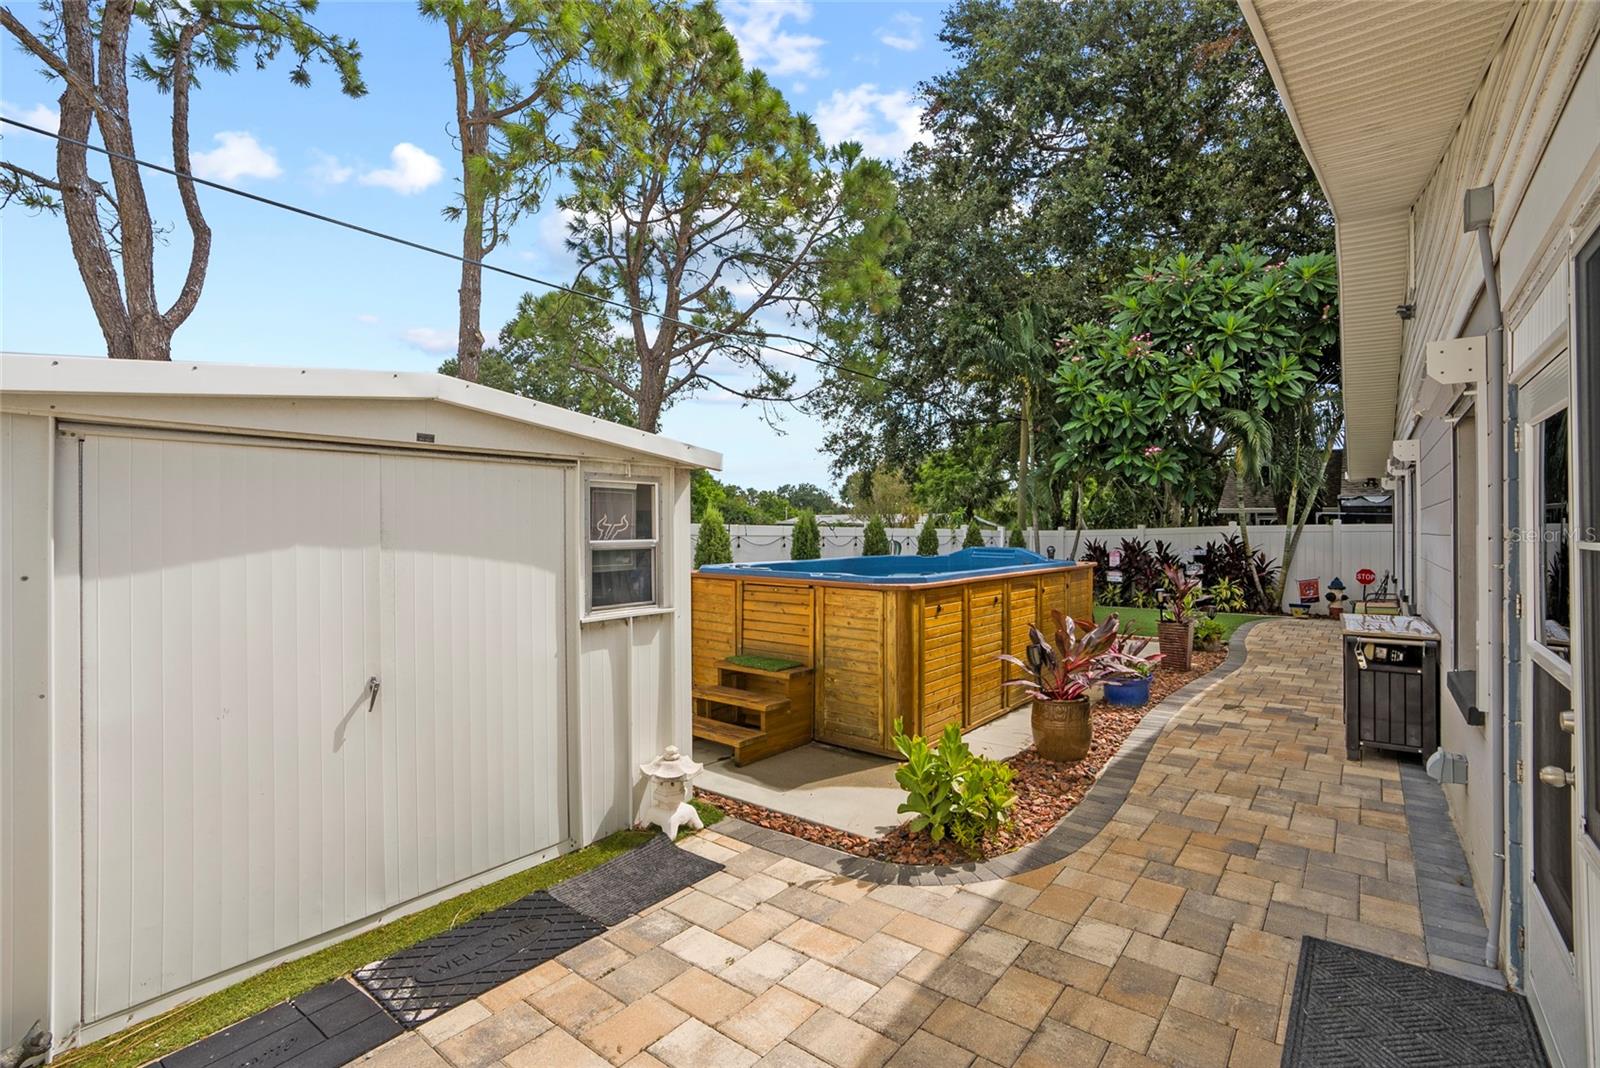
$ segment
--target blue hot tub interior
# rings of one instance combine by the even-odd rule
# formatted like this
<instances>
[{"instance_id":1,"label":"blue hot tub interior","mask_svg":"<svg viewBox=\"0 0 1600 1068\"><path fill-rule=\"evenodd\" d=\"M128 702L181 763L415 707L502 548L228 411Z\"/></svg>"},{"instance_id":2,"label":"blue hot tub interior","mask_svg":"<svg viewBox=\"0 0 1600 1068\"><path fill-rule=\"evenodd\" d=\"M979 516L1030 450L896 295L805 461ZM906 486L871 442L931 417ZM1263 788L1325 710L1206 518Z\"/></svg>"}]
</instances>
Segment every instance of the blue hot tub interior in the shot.
<instances>
[{"instance_id":1,"label":"blue hot tub interior","mask_svg":"<svg viewBox=\"0 0 1600 1068\"><path fill-rule=\"evenodd\" d=\"M946 555L927 557L910 555L862 556L808 560L734 564L708 565L699 569L701 573L812 579L867 584L910 584L940 582L963 578L1027 572L1070 565L1072 560L1052 560L1024 548L966 548Z\"/></svg>"}]
</instances>

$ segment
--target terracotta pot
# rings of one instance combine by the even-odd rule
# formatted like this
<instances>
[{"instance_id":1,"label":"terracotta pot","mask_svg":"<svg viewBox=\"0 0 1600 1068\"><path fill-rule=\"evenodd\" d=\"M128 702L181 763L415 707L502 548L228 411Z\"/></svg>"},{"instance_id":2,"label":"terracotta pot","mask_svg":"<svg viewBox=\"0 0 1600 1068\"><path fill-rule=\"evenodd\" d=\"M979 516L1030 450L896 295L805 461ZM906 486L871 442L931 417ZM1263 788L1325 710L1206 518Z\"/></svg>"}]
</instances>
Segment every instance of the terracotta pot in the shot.
<instances>
[{"instance_id":1,"label":"terracotta pot","mask_svg":"<svg viewBox=\"0 0 1600 1068\"><path fill-rule=\"evenodd\" d=\"M1160 667L1166 670L1184 672L1190 670L1194 625L1192 620L1181 624L1168 621L1158 622L1159 647L1163 657Z\"/></svg>"},{"instance_id":2,"label":"terracotta pot","mask_svg":"<svg viewBox=\"0 0 1600 1068\"><path fill-rule=\"evenodd\" d=\"M1032 706L1032 730L1035 747L1041 756L1051 761L1067 763L1080 761L1088 755L1092 739L1091 706L1087 698L1065 701L1035 701Z\"/></svg>"}]
</instances>

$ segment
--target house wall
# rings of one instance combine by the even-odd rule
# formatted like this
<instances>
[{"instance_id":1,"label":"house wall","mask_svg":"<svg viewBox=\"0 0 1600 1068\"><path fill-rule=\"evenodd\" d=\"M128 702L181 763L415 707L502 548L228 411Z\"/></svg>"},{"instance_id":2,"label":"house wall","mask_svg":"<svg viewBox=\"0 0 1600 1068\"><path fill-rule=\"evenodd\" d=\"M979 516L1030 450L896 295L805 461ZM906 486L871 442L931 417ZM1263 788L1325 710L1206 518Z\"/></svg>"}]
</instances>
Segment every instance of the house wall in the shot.
<instances>
[{"instance_id":1,"label":"house wall","mask_svg":"<svg viewBox=\"0 0 1600 1068\"><path fill-rule=\"evenodd\" d=\"M49 1020L48 988L40 979L49 973L50 848L49 827L50 711L48 602L51 585L48 523L51 469L51 422L48 418L0 413L0 948L0 1047L20 1037L34 1020Z\"/></svg>"},{"instance_id":2,"label":"house wall","mask_svg":"<svg viewBox=\"0 0 1600 1068\"><path fill-rule=\"evenodd\" d=\"M1395 438L1417 437L1422 459L1405 478L1407 494L1416 494L1418 573L1407 581L1416 608L1444 634L1443 669L1455 666L1455 598L1476 596L1478 625L1458 639L1477 643L1478 705L1488 707L1502 685L1484 652L1489 621L1505 607L1488 601L1489 558L1482 549L1490 499L1485 489L1505 446L1498 432L1483 419L1474 420L1478 485L1457 490L1448 413L1461 406L1463 386L1441 389L1425 379L1425 345L1433 340L1486 333L1489 326L1475 235L1461 232L1461 198L1465 189L1493 183L1496 199L1493 231L1513 378L1525 374L1567 334L1567 222L1600 182L1600 65L1593 52L1600 29L1600 5L1589 3L1528 4L1521 9L1446 153L1412 211L1414 247L1410 286L1416 316L1405 325ZM1490 766L1487 728L1470 726L1446 690L1441 699L1441 746L1469 757L1469 783L1445 789L1480 897L1486 893L1495 849L1489 818L1498 770ZM1474 530L1455 530L1457 514L1475 514ZM1477 552L1458 553L1454 538L1474 538ZM1457 574L1457 558L1470 562L1474 575ZM1458 508L1457 493L1475 496Z\"/></svg>"}]
</instances>

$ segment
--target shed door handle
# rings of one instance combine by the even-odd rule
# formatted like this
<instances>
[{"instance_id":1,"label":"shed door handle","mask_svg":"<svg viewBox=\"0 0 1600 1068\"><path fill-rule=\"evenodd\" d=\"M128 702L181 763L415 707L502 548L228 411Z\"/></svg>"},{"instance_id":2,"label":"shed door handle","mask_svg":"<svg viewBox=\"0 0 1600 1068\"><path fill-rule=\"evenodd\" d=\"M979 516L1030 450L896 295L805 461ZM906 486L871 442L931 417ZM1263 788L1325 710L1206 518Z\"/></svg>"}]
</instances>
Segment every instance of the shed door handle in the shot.
<instances>
[{"instance_id":1,"label":"shed door handle","mask_svg":"<svg viewBox=\"0 0 1600 1068\"><path fill-rule=\"evenodd\" d=\"M366 687L369 697L368 713L370 714L373 710L381 687L380 679L375 674L367 680Z\"/></svg>"}]
</instances>

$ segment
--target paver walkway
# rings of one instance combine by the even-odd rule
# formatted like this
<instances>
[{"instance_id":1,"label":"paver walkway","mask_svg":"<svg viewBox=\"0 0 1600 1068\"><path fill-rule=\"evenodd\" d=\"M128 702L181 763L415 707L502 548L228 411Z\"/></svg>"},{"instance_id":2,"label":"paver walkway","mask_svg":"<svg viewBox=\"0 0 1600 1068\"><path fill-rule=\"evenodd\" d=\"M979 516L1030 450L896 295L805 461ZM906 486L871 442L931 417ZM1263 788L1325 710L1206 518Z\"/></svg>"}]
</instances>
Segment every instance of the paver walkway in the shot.
<instances>
[{"instance_id":1,"label":"paver walkway","mask_svg":"<svg viewBox=\"0 0 1600 1068\"><path fill-rule=\"evenodd\" d=\"M724 863L726 869L604 935L372 1052L370 1068L507 1065L511 1068L794 1066L1180 1065L1190 1068L1278 1064L1301 935L1321 936L1421 964L1429 963L1398 763L1382 757L1346 762L1339 713L1338 628L1302 621L1261 623L1248 635L1248 662L1191 703L1158 739L1126 802L1097 838L1062 862L1004 881L935 887L883 886L840 877L708 831L683 843Z\"/></svg>"}]
</instances>

